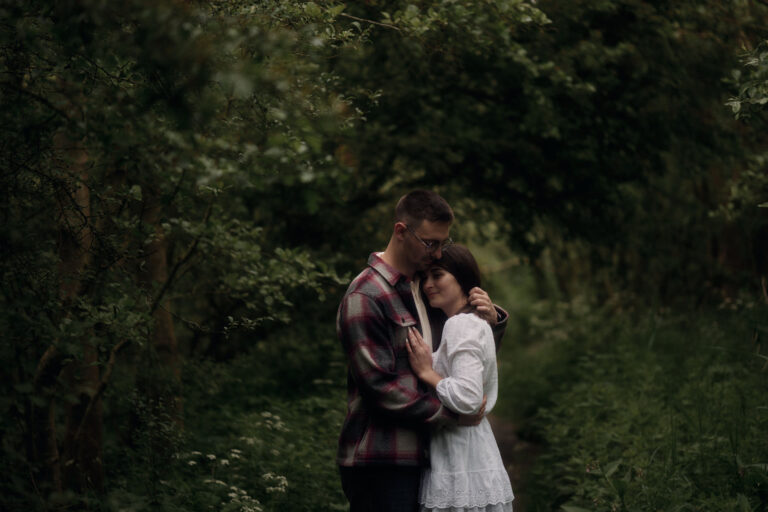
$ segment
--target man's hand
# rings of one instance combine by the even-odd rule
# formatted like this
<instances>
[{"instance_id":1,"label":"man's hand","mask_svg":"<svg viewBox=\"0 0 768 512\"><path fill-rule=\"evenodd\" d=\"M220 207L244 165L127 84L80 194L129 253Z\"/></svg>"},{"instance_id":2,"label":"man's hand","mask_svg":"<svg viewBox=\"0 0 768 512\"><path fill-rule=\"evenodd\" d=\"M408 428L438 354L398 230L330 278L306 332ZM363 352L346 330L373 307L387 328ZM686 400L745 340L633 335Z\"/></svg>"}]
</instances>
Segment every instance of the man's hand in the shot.
<instances>
[{"instance_id":1,"label":"man's hand","mask_svg":"<svg viewBox=\"0 0 768 512\"><path fill-rule=\"evenodd\" d=\"M493 303L487 293L479 287L475 287L470 290L469 298L469 302L475 310L476 314L488 322L492 327L496 325L497 321L497 313Z\"/></svg>"},{"instance_id":2,"label":"man's hand","mask_svg":"<svg viewBox=\"0 0 768 512\"><path fill-rule=\"evenodd\" d=\"M485 411L487 402L487 396L484 396L480 410L476 414L468 415L459 415L458 421L458 425L463 426L472 426L477 425L481 422L485 415Z\"/></svg>"}]
</instances>

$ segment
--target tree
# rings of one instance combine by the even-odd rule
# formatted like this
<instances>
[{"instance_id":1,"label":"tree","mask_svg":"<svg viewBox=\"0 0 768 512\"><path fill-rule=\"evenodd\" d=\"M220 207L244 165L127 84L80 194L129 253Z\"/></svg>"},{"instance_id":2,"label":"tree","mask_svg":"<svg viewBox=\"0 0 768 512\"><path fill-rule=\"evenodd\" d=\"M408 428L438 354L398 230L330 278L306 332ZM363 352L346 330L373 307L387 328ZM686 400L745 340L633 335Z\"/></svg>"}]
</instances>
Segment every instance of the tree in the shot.
<instances>
[{"instance_id":1,"label":"tree","mask_svg":"<svg viewBox=\"0 0 768 512\"><path fill-rule=\"evenodd\" d=\"M235 330L288 319L292 306L288 298L298 290L315 290L339 278L282 235L280 227L267 231L259 225L259 207L248 203L250 194L279 195L285 184L314 182L315 176L345 173L332 156L336 138L352 117L342 96L325 85L335 79L322 66L330 51L358 41L352 33L326 33L324 24L309 26L303 5L219 3L204 6L138 0L116 4L85 2L4 4L2 39L2 187L2 292L3 363L17 368L3 379L10 416L1 424L5 440L25 440L26 454L7 443L3 456L8 470L19 475L4 484L4 502L28 502L33 493L46 501L50 493L103 489L101 457L102 399L115 365L134 365L151 414L181 424L180 349L176 332L177 316L207 332ZM210 302L215 304L213 318L207 313Z\"/></svg>"}]
</instances>

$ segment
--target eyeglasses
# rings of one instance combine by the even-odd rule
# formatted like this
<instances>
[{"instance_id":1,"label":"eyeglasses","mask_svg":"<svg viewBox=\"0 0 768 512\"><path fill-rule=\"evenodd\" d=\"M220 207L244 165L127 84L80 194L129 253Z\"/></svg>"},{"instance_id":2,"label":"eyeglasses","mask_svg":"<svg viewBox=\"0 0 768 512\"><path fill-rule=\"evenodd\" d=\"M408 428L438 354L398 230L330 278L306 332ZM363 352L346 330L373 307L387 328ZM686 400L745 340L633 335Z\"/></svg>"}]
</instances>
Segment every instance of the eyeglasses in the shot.
<instances>
[{"instance_id":1,"label":"eyeglasses","mask_svg":"<svg viewBox=\"0 0 768 512\"><path fill-rule=\"evenodd\" d=\"M426 241L417 235L411 227L405 224L406 227L410 232L418 241L422 243L427 251L431 253L437 251L438 249L443 250L450 246L455 242L450 238L445 239L441 242L435 241Z\"/></svg>"}]
</instances>

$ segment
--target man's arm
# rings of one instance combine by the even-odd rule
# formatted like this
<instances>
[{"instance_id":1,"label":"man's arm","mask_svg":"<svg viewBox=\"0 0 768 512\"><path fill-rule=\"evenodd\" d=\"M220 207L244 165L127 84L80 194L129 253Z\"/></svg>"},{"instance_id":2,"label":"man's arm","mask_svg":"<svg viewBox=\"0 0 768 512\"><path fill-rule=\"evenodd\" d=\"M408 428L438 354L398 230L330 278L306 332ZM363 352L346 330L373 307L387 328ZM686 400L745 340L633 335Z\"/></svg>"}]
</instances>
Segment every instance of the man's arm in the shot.
<instances>
[{"instance_id":1,"label":"man's arm","mask_svg":"<svg viewBox=\"0 0 768 512\"><path fill-rule=\"evenodd\" d=\"M345 296L340 307L337 324L338 334L346 353L350 371L365 401L379 413L398 421L429 423L456 422L456 416L441 404L437 398L427 393L420 393L416 376L410 372L397 372L396 355L392 341L389 337L388 320L374 300L364 294L352 293Z\"/></svg>"},{"instance_id":2,"label":"man's arm","mask_svg":"<svg viewBox=\"0 0 768 512\"><path fill-rule=\"evenodd\" d=\"M432 347L425 343L418 331L413 328L409 328L408 339L406 346L411 367L420 380L436 390L438 396L441 402L451 410L459 414L458 421L458 425L465 426L471 426L479 424L485 416L485 409L487 402L487 397L482 395L482 383L480 383L480 393L482 400L476 411L473 406L471 411L467 411L463 414L442 397L437 389L444 378L432 369ZM482 364L480 368L474 378L481 378L482 372Z\"/></svg>"}]
</instances>

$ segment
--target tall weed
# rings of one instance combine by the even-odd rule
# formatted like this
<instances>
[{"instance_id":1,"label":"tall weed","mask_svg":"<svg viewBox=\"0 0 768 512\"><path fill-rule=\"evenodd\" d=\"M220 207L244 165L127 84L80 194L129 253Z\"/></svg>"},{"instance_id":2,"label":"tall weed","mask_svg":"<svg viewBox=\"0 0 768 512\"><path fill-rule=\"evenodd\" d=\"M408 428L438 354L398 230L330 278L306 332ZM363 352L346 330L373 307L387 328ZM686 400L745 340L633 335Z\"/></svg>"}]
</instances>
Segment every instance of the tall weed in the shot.
<instances>
[{"instance_id":1,"label":"tall weed","mask_svg":"<svg viewBox=\"0 0 768 512\"><path fill-rule=\"evenodd\" d=\"M524 376L502 379L502 385L526 389L528 377L539 401L538 408L525 399L517 409L528 421L529 428L545 445L526 482L532 510L599 511L694 510L698 511L765 510L768 500L768 376L756 334L764 323L764 312L758 308L728 308L717 311L650 314L609 311L585 311L582 304L578 315L553 316L548 331L566 330L563 339L551 342L547 358L514 351L523 360L514 365L528 368ZM509 396L520 396L521 392L510 389Z\"/></svg>"},{"instance_id":2,"label":"tall weed","mask_svg":"<svg viewBox=\"0 0 768 512\"><path fill-rule=\"evenodd\" d=\"M110 491L102 505L108 510L133 511L223 511L254 512L315 510L320 511L344 510L346 506L335 463L336 445L346 404L344 367L340 351L330 339L295 339L289 344L283 339L285 352L292 361L276 361L274 345L258 344L249 352L227 362L189 361L185 368L185 417L183 435L163 448L174 452L158 466L157 451L133 448L127 452L117 444L111 445L113 457L131 454L123 466L110 475ZM323 369L298 371L312 351L328 351L315 356L326 363ZM171 426L154 416L151 424L160 432ZM280 372L294 372L281 377ZM143 447L143 438L136 443Z\"/></svg>"}]
</instances>

